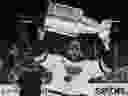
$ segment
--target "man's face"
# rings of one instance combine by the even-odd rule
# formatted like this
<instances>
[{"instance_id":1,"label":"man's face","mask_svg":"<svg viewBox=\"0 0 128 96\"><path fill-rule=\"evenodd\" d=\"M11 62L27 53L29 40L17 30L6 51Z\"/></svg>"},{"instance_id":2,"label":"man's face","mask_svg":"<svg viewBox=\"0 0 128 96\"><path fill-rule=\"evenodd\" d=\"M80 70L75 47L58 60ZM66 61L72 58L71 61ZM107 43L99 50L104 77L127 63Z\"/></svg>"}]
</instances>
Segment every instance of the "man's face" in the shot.
<instances>
[{"instance_id":1,"label":"man's face","mask_svg":"<svg viewBox=\"0 0 128 96\"><path fill-rule=\"evenodd\" d=\"M70 42L68 47L67 50L67 54L73 58L71 59L74 59L81 55L80 44L80 42L76 40Z\"/></svg>"}]
</instances>

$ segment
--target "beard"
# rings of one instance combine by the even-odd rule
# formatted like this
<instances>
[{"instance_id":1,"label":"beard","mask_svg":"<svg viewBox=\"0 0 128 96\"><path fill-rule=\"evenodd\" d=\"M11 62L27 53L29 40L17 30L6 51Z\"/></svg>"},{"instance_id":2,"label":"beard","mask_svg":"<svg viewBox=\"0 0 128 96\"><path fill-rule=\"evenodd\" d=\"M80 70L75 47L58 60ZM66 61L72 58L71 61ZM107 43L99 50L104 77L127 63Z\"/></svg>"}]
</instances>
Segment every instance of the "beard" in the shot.
<instances>
[{"instance_id":1,"label":"beard","mask_svg":"<svg viewBox=\"0 0 128 96\"><path fill-rule=\"evenodd\" d=\"M81 51L79 50L68 50L67 53L68 57L72 58L74 60L78 58L84 57L83 56L83 55Z\"/></svg>"}]
</instances>

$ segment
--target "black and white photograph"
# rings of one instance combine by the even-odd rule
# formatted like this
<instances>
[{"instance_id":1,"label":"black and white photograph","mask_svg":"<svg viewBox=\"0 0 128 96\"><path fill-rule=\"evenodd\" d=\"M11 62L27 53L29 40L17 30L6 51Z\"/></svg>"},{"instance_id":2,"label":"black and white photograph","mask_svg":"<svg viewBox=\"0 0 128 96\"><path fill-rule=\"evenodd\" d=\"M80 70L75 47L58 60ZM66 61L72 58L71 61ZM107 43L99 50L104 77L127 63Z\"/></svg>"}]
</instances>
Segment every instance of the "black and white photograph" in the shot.
<instances>
[{"instance_id":1,"label":"black and white photograph","mask_svg":"<svg viewBox=\"0 0 128 96\"><path fill-rule=\"evenodd\" d=\"M120 22L121 14L120 12L121 8L117 4L104 1L102 2L79 0L17 0L16 5L16 32L14 31L10 36L7 34L9 38L8 38L3 34L1 34L0 39L0 96L128 96L128 43L127 32L120 32L121 25Z\"/></svg>"}]
</instances>

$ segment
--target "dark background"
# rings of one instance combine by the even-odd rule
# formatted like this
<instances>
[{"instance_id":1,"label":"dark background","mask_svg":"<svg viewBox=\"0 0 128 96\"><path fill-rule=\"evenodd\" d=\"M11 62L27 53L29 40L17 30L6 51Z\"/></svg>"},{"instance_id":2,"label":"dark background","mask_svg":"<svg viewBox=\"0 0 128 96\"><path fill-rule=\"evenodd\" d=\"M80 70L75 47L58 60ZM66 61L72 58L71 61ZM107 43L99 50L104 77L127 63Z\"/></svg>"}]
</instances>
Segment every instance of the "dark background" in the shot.
<instances>
[{"instance_id":1,"label":"dark background","mask_svg":"<svg viewBox=\"0 0 128 96\"><path fill-rule=\"evenodd\" d=\"M84 10L84 15L96 19L100 22L104 19L108 19L109 18L115 20L120 20L122 8L120 5L120 2L116 1L117 2L101 1L97 1L87 0L89 1L81 0L51 0L54 2L56 1L57 3L68 4L68 5L76 7L81 8ZM48 0L27 0L27 2L24 0L20 1L18 0L16 3L16 16L21 15L28 16L32 16L32 24L19 24L17 30L18 30L17 33L21 32L25 30L27 32L24 34L28 34L28 37L32 39L31 40L33 40L33 38L37 38L32 36L36 36L37 35L32 35L30 34L35 34L34 32L30 33L28 30L28 28L30 32L32 28L36 26L41 22L43 23L45 15L46 15L47 11L48 3L49 5ZM118 41L119 47L119 52L120 58L123 58L119 61L125 63L128 57L127 58L128 54L127 48L128 48L127 44L128 44L127 36L127 32L126 31L122 32L121 31L117 32L114 32L111 36L113 39ZM119 29L119 31L121 27L120 23L113 23L113 26L117 26ZM39 18L40 16L41 14L41 19ZM114 31L113 28L112 31Z\"/></svg>"},{"instance_id":2,"label":"dark background","mask_svg":"<svg viewBox=\"0 0 128 96\"><path fill-rule=\"evenodd\" d=\"M123 7L119 6L120 3L116 1L117 2L101 1L96 1L98 0L94 1L88 0L89 1L81 0L50 0L54 2L56 1L58 3L67 4L71 6L81 8L85 11L85 15L87 16L91 16L100 20L104 18L106 18L110 17L115 19L116 17L116 19L120 18L121 12L121 8ZM45 14L47 10L47 7L49 3L48 4L48 0L27 0L27 2L24 0L18 0L16 3L16 14L20 14L29 15L36 16L33 18L37 18L39 17L35 17L40 15L40 13L41 11L41 14Z\"/></svg>"}]
</instances>

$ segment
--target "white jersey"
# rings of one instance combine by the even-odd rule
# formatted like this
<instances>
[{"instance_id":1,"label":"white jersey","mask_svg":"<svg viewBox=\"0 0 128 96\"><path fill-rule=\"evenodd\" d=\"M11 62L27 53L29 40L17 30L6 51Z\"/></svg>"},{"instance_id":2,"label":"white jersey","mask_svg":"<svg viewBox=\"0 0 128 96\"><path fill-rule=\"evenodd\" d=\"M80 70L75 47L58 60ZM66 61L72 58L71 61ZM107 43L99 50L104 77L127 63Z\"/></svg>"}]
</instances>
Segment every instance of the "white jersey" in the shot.
<instances>
[{"instance_id":1,"label":"white jersey","mask_svg":"<svg viewBox=\"0 0 128 96\"><path fill-rule=\"evenodd\" d=\"M61 56L48 54L46 61L41 64L46 67L51 71L53 72L53 79L51 84L47 86L49 87L47 88L50 88L55 90L64 91L62 92L67 92L67 90L70 92L72 92L68 90L70 90L70 86L73 93L74 92L82 92L88 94L88 80L91 78L95 78L99 76L103 76L103 72L101 70L97 61L83 61L79 63L81 64L73 64L78 66L79 65L83 68L83 72L81 72L81 74L73 80L72 81L70 84L68 84L64 81L64 77L66 73L66 71L65 71L63 62L62 62L64 58ZM68 66L69 63L69 66L71 62L67 60L68 61L65 61Z\"/></svg>"}]
</instances>

